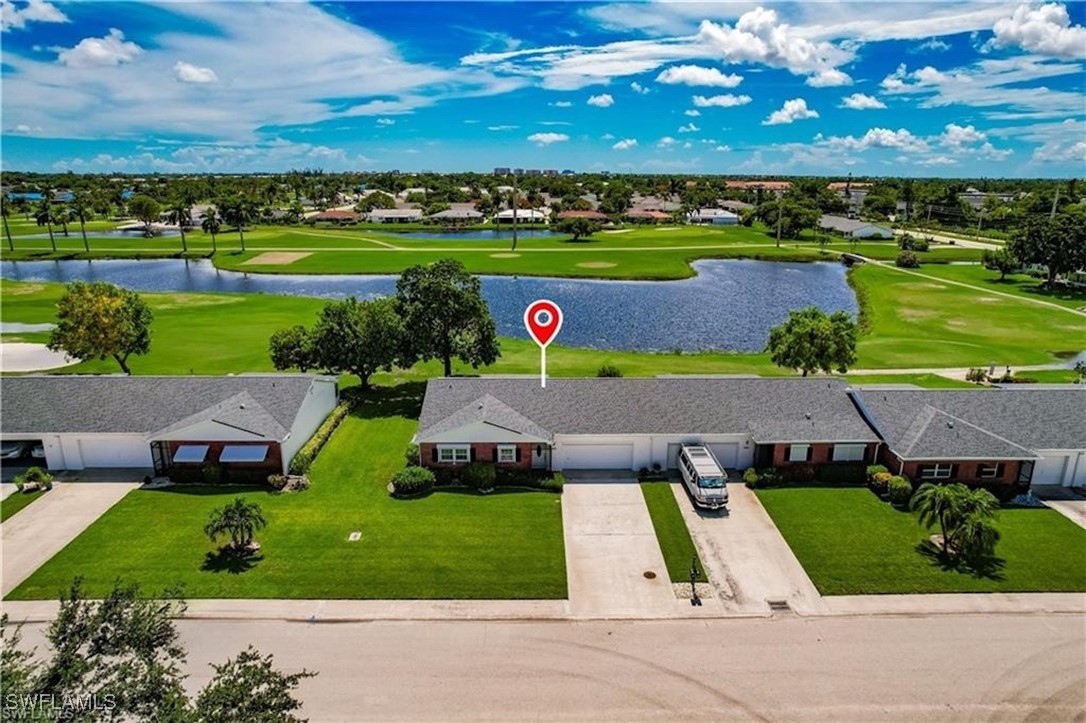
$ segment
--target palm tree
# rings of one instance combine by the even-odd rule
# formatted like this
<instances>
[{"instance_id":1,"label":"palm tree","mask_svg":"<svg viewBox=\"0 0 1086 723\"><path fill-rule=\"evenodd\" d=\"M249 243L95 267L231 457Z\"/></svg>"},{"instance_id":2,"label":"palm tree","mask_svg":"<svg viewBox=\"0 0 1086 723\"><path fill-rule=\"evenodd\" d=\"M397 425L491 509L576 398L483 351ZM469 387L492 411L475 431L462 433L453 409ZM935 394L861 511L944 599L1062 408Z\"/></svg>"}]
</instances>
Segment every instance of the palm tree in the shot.
<instances>
[{"instance_id":1,"label":"palm tree","mask_svg":"<svg viewBox=\"0 0 1086 723\"><path fill-rule=\"evenodd\" d=\"M167 219L169 223L178 225L180 232L183 253L187 253L187 243L185 233L185 226L192 224L191 209L191 205L186 200L180 199L172 201L167 210Z\"/></svg>"},{"instance_id":2,"label":"palm tree","mask_svg":"<svg viewBox=\"0 0 1086 723\"><path fill-rule=\"evenodd\" d=\"M66 205L55 207L55 212L54 217L56 222L60 224L65 238L70 237L68 224L76 220L70 208Z\"/></svg>"},{"instance_id":3,"label":"palm tree","mask_svg":"<svg viewBox=\"0 0 1086 723\"><path fill-rule=\"evenodd\" d=\"M949 546L954 532L961 521L968 489L961 483L943 484L924 483L918 490L911 501L912 509L919 513L919 523L929 528L936 524L940 527L942 542L942 550L945 555L949 554Z\"/></svg>"},{"instance_id":4,"label":"palm tree","mask_svg":"<svg viewBox=\"0 0 1086 723\"><path fill-rule=\"evenodd\" d=\"M205 210L201 228L206 233L210 233L212 240L212 256L217 252L216 236L222 227L222 221L217 212L215 206L210 206Z\"/></svg>"},{"instance_id":5,"label":"palm tree","mask_svg":"<svg viewBox=\"0 0 1086 723\"><path fill-rule=\"evenodd\" d=\"M0 195L0 217L2 217L3 226L6 237L7 238L10 251L14 251L13 242L9 226L8 218L11 212L11 208L6 195Z\"/></svg>"},{"instance_id":6,"label":"palm tree","mask_svg":"<svg viewBox=\"0 0 1086 723\"><path fill-rule=\"evenodd\" d=\"M85 251L89 253L89 244L85 228L85 223L93 217L93 212L90 201L86 195L82 193L76 193L68 210L74 220L79 222L82 238L84 243Z\"/></svg>"},{"instance_id":7,"label":"palm tree","mask_svg":"<svg viewBox=\"0 0 1086 723\"><path fill-rule=\"evenodd\" d=\"M253 203L248 199L244 198L240 198L225 204L221 204L223 219L226 223L236 228L238 232L242 251L246 251L244 236L244 225L250 222L254 216Z\"/></svg>"},{"instance_id":8,"label":"palm tree","mask_svg":"<svg viewBox=\"0 0 1086 723\"><path fill-rule=\"evenodd\" d=\"M993 553L994 549L1000 538L1000 533L993 523L994 512L983 512L976 510L965 516L955 533L954 543L964 556L975 560L989 556ZM990 493L983 490L975 490L973 494L980 492L991 497Z\"/></svg>"},{"instance_id":9,"label":"palm tree","mask_svg":"<svg viewBox=\"0 0 1086 723\"><path fill-rule=\"evenodd\" d=\"M50 240L54 254L57 250L53 229L54 217L54 213L48 193L44 193L35 211L35 218L38 226L47 226Z\"/></svg>"},{"instance_id":10,"label":"palm tree","mask_svg":"<svg viewBox=\"0 0 1086 723\"><path fill-rule=\"evenodd\" d=\"M232 503L220 509L213 510L204 530L213 543L218 541L219 537L227 535L231 538L230 547L235 551L241 551L252 547L254 533L268 525L259 505L254 502L249 502L238 496Z\"/></svg>"}]
</instances>

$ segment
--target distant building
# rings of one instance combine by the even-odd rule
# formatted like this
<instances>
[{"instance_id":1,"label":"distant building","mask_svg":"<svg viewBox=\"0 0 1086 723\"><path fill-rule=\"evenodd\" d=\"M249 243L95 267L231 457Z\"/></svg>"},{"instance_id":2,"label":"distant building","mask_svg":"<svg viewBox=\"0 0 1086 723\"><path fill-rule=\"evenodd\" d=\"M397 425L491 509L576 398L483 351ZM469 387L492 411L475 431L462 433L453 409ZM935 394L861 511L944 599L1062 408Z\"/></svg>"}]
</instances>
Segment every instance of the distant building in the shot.
<instances>
[{"instance_id":1,"label":"distant building","mask_svg":"<svg viewBox=\"0 0 1086 723\"><path fill-rule=\"evenodd\" d=\"M546 215L541 211L533 209L517 209L516 214L516 223L546 223ZM495 221L499 223L512 223L514 219L514 212L511 208L499 212L495 217Z\"/></svg>"},{"instance_id":2,"label":"distant building","mask_svg":"<svg viewBox=\"0 0 1086 723\"><path fill-rule=\"evenodd\" d=\"M759 189L771 191L788 191L791 187L791 181L749 180L730 180L725 182L725 188L739 190L755 190Z\"/></svg>"},{"instance_id":3,"label":"distant building","mask_svg":"<svg viewBox=\"0 0 1086 723\"><path fill-rule=\"evenodd\" d=\"M327 210L308 217L307 221L315 223L333 223L339 225L352 225L357 223L361 219L360 215L352 211L338 210Z\"/></svg>"},{"instance_id":4,"label":"distant building","mask_svg":"<svg viewBox=\"0 0 1086 723\"><path fill-rule=\"evenodd\" d=\"M510 175L511 171L510 167L495 167L493 171L493 175L498 176L505 176Z\"/></svg>"},{"instance_id":5,"label":"distant building","mask_svg":"<svg viewBox=\"0 0 1086 723\"><path fill-rule=\"evenodd\" d=\"M719 207L736 213L754 208L754 205L746 202L735 200L724 200L719 202Z\"/></svg>"},{"instance_id":6,"label":"distant building","mask_svg":"<svg viewBox=\"0 0 1086 723\"><path fill-rule=\"evenodd\" d=\"M369 213L369 221L376 223L410 223L422 221L423 213L421 209L411 208L398 208L396 209L375 209Z\"/></svg>"},{"instance_id":7,"label":"distant building","mask_svg":"<svg viewBox=\"0 0 1086 723\"><path fill-rule=\"evenodd\" d=\"M704 208L691 212L687 217L688 222L696 224L708 224L722 226L733 226L738 225L739 219L738 215L730 211L720 208Z\"/></svg>"},{"instance_id":8,"label":"distant building","mask_svg":"<svg viewBox=\"0 0 1086 723\"><path fill-rule=\"evenodd\" d=\"M634 222L641 223L656 223L671 221L671 214L658 210L636 209L632 209L625 214L625 218Z\"/></svg>"},{"instance_id":9,"label":"distant building","mask_svg":"<svg viewBox=\"0 0 1086 723\"><path fill-rule=\"evenodd\" d=\"M893 230L888 227L838 216L823 215L820 220L820 229L832 232L851 238L866 238L889 239L893 237Z\"/></svg>"},{"instance_id":10,"label":"distant building","mask_svg":"<svg viewBox=\"0 0 1086 723\"><path fill-rule=\"evenodd\" d=\"M434 221L445 222L471 222L480 220L485 216L481 212L467 208L451 208L429 215L427 218Z\"/></svg>"},{"instance_id":11,"label":"distant building","mask_svg":"<svg viewBox=\"0 0 1086 723\"><path fill-rule=\"evenodd\" d=\"M574 218L585 218L598 222L605 223L610 220L606 214L593 210L569 210L558 213L558 218L562 220Z\"/></svg>"}]
</instances>

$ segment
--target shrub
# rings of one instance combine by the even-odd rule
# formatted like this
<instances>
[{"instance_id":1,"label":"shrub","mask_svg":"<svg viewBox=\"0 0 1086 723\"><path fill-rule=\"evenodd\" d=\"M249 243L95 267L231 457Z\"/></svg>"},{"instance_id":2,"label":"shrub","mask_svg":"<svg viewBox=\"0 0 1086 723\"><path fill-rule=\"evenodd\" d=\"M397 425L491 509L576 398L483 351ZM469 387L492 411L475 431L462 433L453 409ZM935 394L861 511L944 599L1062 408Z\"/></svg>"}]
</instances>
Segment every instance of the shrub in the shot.
<instances>
[{"instance_id":1,"label":"shrub","mask_svg":"<svg viewBox=\"0 0 1086 723\"><path fill-rule=\"evenodd\" d=\"M605 364L598 369L597 373L597 377L617 378L623 376L621 371L617 366L609 364Z\"/></svg>"},{"instance_id":2,"label":"shrub","mask_svg":"<svg viewBox=\"0 0 1086 723\"><path fill-rule=\"evenodd\" d=\"M893 476L887 471L883 472L880 472L873 475L870 482L870 486L872 490L879 494L887 493L888 487L888 483Z\"/></svg>"},{"instance_id":3,"label":"shrub","mask_svg":"<svg viewBox=\"0 0 1086 723\"><path fill-rule=\"evenodd\" d=\"M213 462L207 462L201 469L201 476L203 481L208 484L213 485L221 484L223 480L223 472L221 466Z\"/></svg>"},{"instance_id":4,"label":"shrub","mask_svg":"<svg viewBox=\"0 0 1086 723\"><path fill-rule=\"evenodd\" d=\"M903 507L907 506L913 493L913 487L909 480L901 476L893 476L888 480L887 489L890 502L896 506Z\"/></svg>"},{"instance_id":5,"label":"shrub","mask_svg":"<svg viewBox=\"0 0 1086 723\"><path fill-rule=\"evenodd\" d=\"M865 466L861 463L838 463L825 465L818 468L815 477L816 481L828 485L862 485L865 481Z\"/></svg>"},{"instance_id":6,"label":"shrub","mask_svg":"<svg viewBox=\"0 0 1086 723\"><path fill-rule=\"evenodd\" d=\"M53 476L48 471L36 466L31 466L21 474L15 477L14 481L18 490L23 491L29 484L30 490L41 489L48 490L52 488Z\"/></svg>"},{"instance_id":7,"label":"shrub","mask_svg":"<svg viewBox=\"0 0 1086 723\"><path fill-rule=\"evenodd\" d=\"M287 484L287 477L284 475L278 474L268 475L267 480L268 484L273 488L277 490L283 490Z\"/></svg>"},{"instance_id":8,"label":"shrub","mask_svg":"<svg viewBox=\"0 0 1086 723\"><path fill-rule=\"evenodd\" d=\"M419 448L417 444L411 443L407 445L405 452L405 461L408 466L415 466L419 465L420 459Z\"/></svg>"},{"instance_id":9,"label":"shrub","mask_svg":"<svg viewBox=\"0 0 1086 723\"><path fill-rule=\"evenodd\" d=\"M561 473L554 473L543 470L529 470L506 468L496 468L495 486L520 487L556 492L561 492L564 484L564 479Z\"/></svg>"},{"instance_id":10,"label":"shrub","mask_svg":"<svg viewBox=\"0 0 1086 723\"><path fill-rule=\"evenodd\" d=\"M302 474L306 473L316 456L338 426L350 411L352 406L348 400L339 403L310 439L299 450L291 461L289 469L291 474Z\"/></svg>"},{"instance_id":11,"label":"shrub","mask_svg":"<svg viewBox=\"0 0 1086 723\"><path fill-rule=\"evenodd\" d=\"M652 465L652 471L655 473L660 473L662 469L661 463L657 462L653 462Z\"/></svg>"},{"instance_id":12,"label":"shrub","mask_svg":"<svg viewBox=\"0 0 1086 723\"><path fill-rule=\"evenodd\" d=\"M746 470L743 474L743 481L746 486L751 489L757 489L760 479L758 472L752 467Z\"/></svg>"},{"instance_id":13,"label":"shrub","mask_svg":"<svg viewBox=\"0 0 1086 723\"><path fill-rule=\"evenodd\" d=\"M638 477L643 479L649 476L649 468L644 466L639 469Z\"/></svg>"},{"instance_id":14,"label":"shrub","mask_svg":"<svg viewBox=\"0 0 1086 723\"><path fill-rule=\"evenodd\" d=\"M920 261L914 252L910 251L901 251L897 257L895 263L897 267L904 268L920 268Z\"/></svg>"},{"instance_id":15,"label":"shrub","mask_svg":"<svg viewBox=\"0 0 1086 723\"><path fill-rule=\"evenodd\" d=\"M984 383L987 379L987 372L983 368L975 367L969 369L966 374L965 380L976 384Z\"/></svg>"},{"instance_id":16,"label":"shrub","mask_svg":"<svg viewBox=\"0 0 1086 723\"><path fill-rule=\"evenodd\" d=\"M904 251L925 252L929 251L931 239L927 238L918 238L905 233L899 240L899 247Z\"/></svg>"},{"instance_id":17,"label":"shrub","mask_svg":"<svg viewBox=\"0 0 1086 723\"><path fill-rule=\"evenodd\" d=\"M396 472L391 479L392 495L397 496L406 496L417 495L429 492L433 489L435 482L435 475L428 469L416 466L410 466Z\"/></svg>"},{"instance_id":18,"label":"shrub","mask_svg":"<svg viewBox=\"0 0 1086 723\"><path fill-rule=\"evenodd\" d=\"M466 486L478 490L490 490L494 488L497 475L496 469L494 465L487 463L472 463L465 466L460 475L461 482Z\"/></svg>"},{"instance_id":19,"label":"shrub","mask_svg":"<svg viewBox=\"0 0 1086 723\"><path fill-rule=\"evenodd\" d=\"M871 465L868 465L866 469L866 476L869 484L872 482L875 475L881 473L885 473L889 471L886 467L880 464L875 464Z\"/></svg>"}]
</instances>

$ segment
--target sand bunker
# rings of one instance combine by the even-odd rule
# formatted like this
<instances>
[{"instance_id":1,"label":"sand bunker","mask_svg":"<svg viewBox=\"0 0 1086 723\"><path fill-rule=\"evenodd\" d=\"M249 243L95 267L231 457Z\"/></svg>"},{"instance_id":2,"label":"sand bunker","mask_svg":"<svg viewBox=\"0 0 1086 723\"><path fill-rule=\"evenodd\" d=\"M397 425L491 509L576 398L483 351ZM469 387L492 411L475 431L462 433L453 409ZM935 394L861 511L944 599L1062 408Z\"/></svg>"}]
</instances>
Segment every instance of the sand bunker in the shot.
<instances>
[{"instance_id":1,"label":"sand bunker","mask_svg":"<svg viewBox=\"0 0 1086 723\"><path fill-rule=\"evenodd\" d=\"M254 257L242 263L241 265L288 265L311 255L311 253L305 252L265 252Z\"/></svg>"},{"instance_id":2,"label":"sand bunker","mask_svg":"<svg viewBox=\"0 0 1086 723\"><path fill-rule=\"evenodd\" d=\"M53 369L72 365L78 363L79 359L71 359L62 353L49 350L44 344L16 342L0 343L0 369L4 372L23 372Z\"/></svg>"},{"instance_id":3,"label":"sand bunker","mask_svg":"<svg viewBox=\"0 0 1086 723\"><path fill-rule=\"evenodd\" d=\"M606 230L601 233L614 234L629 233L635 229L615 229L613 230Z\"/></svg>"},{"instance_id":4,"label":"sand bunker","mask_svg":"<svg viewBox=\"0 0 1086 723\"><path fill-rule=\"evenodd\" d=\"M583 268L596 269L611 268L616 266L618 264L606 262L584 262L582 263L578 263L577 266Z\"/></svg>"},{"instance_id":5,"label":"sand bunker","mask_svg":"<svg viewBox=\"0 0 1086 723\"><path fill-rule=\"evenodd\" d=\"M494 254L490 254L490 258L503 259L519 258L521 254L513 253L496 253Z\"/></svg>"}]
</instances>

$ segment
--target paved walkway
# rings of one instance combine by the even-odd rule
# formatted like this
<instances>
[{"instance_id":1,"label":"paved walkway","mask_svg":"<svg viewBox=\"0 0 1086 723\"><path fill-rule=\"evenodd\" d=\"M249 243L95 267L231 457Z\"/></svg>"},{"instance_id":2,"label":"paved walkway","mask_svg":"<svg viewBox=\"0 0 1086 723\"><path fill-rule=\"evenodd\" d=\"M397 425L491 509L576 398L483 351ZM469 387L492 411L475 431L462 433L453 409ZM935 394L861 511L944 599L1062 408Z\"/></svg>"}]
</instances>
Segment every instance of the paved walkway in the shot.
<instances>
[{"instance_id":1,"label":"paved walkway","mask_svg":"<svg viewBox=\"0 0 1086 723\"><path fill-rule=\"evenodd\" d=\"M574 617L671 617L680 606L671 586L665 565L639 485L628 482L570 482L565 485L562 503L570 610ZM646 579L644 572L653 572L656 579Z\"/></svg>"},{"instance_id":2,"label":"paved walkway","mask_svg":"<svg viewBox=\"0 0 1086 723\"><path fill-rule=\"evenodd\" d=\"M126 494L139 486L139 482L59 482L42 497L0 525L0 538L2 542L2 594L6 595L33 572L58 552Z\"/></svg>"},{"instance_id":3,"label":"paved walkway","mask_svg":"<svg viewBox=\"0 0 1086 723\"><path fill-rule=\"evenodd\" d=\"M731 612L765 614L770 612L768 601L786 600L791 609L802 614L816 614L822 611L822 598L753 492L740 483L730 483L728 513L713 512L696 509L681 484L675 482L672 486L681 510L713 584L724 602L724 607Z\"/></svg>"},{"instance_id":4,"label":"paved walkway","mask_svg":"<svg viewBox=\"0 0 1086 723\"><path fill-rule=\"evenodd\" d=\"M1031 489L1037 497L1044 501L1047 506L1063 515L1085 529L1086 529L1086 499L1077 494L1069 488L1060 486L1036 486Z\"/></svg>"}]
</instances>

